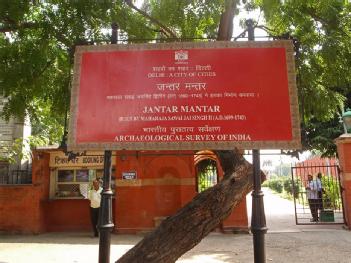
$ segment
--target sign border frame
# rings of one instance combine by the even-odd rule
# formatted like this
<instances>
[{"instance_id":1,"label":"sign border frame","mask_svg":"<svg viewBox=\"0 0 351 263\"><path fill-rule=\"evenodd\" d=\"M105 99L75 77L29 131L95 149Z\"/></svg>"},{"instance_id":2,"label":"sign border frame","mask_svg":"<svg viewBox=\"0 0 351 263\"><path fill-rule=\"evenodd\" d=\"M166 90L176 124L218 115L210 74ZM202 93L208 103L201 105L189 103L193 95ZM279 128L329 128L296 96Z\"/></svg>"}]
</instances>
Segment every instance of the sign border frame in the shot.
<instances>
[{"instance_id":1,"label":"sign border frame","mask_svg":"<svg viewBox=\"0 0 351 263\"><path fill-rule=\"evenodd\" d=\"M70 116L68 138L68 151L74 151L101 150L198 150L202 149L223 150L231 150L235 148L250 149L301 149L301 144L300 121L296 81L295 65L294 58L294 49L292 41L288 40L277 40L273 41L238 41L234 42L226 41L200 42L184 42L162 43L124 44L116 44L89 46L77 46L75 52L73 75L72 80ZM167 50L190 49L200 49L233 48L284 48L286 56L289 98L290 102L290 107L292 134L292 140L288 141L235 141L175 142L112 142L76 143L76 138L77 122L79 101L80 77L82 58L82 54L86 52L100 52L140 50Z\"/></svg>"}]
</instances>

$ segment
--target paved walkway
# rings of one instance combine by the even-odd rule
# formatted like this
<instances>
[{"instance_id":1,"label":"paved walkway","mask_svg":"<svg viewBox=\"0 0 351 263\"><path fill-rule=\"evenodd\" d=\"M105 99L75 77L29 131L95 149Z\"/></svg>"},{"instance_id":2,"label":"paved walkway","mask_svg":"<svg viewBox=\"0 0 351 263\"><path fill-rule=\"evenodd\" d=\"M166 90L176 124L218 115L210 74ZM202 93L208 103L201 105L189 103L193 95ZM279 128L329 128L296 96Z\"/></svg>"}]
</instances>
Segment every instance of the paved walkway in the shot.
<instances>
[{"instance_id":1,"label":"paved walkway","mask_svg":"<svg viewBox=\"0 0 351 263\"><path fill-rule=\"evenodd\" d=\"M266 236L266 246L267 262L290 263L302 262L315 263L351 263L351 232L345 230L340 226L295 226L294 215L293 204L270 193L265 190L265 208L267 216L267 224L269 231ZM98 254L98 239L90 237L90 233L49 233L38 235L0 235L0 263L26 263L30 262L41 263L82 263L97 262ZM186 263L208 263L231 262L244 263L253 262L252 234L226 234L212 233L198 245L180 258L177 262ZM111 262L113 262L139 241L143 236L129 235L113 235L111 242ZM251 202L251 196L249 196L249 205Z\"/></svg>"}]
</instances>

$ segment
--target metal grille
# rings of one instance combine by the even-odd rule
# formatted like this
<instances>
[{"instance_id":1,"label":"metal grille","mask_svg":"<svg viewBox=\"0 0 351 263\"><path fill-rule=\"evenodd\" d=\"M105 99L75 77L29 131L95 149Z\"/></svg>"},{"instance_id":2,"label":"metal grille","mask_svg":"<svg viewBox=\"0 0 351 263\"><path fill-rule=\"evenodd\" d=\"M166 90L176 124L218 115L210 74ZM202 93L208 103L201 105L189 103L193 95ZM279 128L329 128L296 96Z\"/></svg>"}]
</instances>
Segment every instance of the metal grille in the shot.
<instances>
[{"instance_id":1,"label":"metal grille","mask_svg":"<svg viewBox=\"0 0 351 263\"><path fill-rule=\"evenodd\" d=\"M32 183L32 179L31 166L32 165L28 164L24 167L16 166L11 165L7 163L3 163L1 164L0 165L0 184L30 184Z\"/></svg>"},{"instance_id":2,"label":"metal grille","mask_svg":"<svg viewBox=\"0 0 351 263\"><path fill-rule=\"evenodd\" d=\"M197 169L197 192L201 192L217 184L218 180L217 169L216 162L210 159L206 159L199 162L196 167Z\"/></svg>"},{"instance_id":3,"label":"metal grille","mask_svg":"<svg viewBox=\"0 0 351 263\"><path fill-rule=\"evenodd\" d=\"M343 207L339 177L339 170L337 165L321 165L319 166L300 166L292 167L292 175L296 223L297 225L312 224L344 224L344 218ZM309 174L313 178L308 180Z\"/></svg>"}]
</instances>

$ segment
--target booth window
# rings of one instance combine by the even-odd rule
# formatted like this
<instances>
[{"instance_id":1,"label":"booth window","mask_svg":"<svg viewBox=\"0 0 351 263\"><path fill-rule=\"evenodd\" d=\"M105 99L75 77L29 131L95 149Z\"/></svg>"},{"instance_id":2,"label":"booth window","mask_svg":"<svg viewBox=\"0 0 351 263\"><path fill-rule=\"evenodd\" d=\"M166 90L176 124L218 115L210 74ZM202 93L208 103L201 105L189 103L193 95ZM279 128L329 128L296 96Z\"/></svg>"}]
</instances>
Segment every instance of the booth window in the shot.
<instances>
[{"instance_id":1,"label":"booth window","mask_svg":"<svg viewBox=\"0 0 351 263\"><path fill-rule=\"evenodd\" d=\"M98 179L102 184L103 169L99 168L94 169L90 168L77 168L73 169L55 169L52 175L51 198L57 198L72 199L70 198L79 199L86 198L89 189L91 189L93 180ZM115 169L113 166L111 176L111 186L113 193L115 189Z\"/></svg>"}]
</instances>

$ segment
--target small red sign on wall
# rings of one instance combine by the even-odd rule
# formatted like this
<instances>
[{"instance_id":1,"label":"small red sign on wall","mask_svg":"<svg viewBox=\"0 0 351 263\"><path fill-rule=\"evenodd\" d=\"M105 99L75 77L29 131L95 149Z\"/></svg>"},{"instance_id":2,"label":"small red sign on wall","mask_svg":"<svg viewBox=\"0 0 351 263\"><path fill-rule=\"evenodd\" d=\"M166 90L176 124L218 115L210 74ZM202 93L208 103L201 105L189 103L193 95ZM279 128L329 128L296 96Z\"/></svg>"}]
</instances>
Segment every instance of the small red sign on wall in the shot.
<instances>
[{"instance_id":1,"label":"small red sign on wall","mask_svg":"<svg viewBox=\"0 0 351 263\"><path fill-rule=\"evenodd\" d=\"M71 116L68 148L72 150L97 149L169 150L182 149L231 149L235 147L250 148L279 148L294 149L300 147L300 135L292 44L288 41L274 41L269 42L231 42L185 43L129 45L85 46L76 49L75 71L71 103Z\"/></svg>"}]
</instances>

